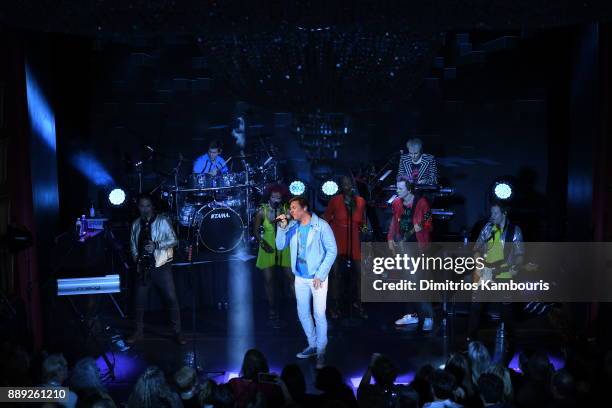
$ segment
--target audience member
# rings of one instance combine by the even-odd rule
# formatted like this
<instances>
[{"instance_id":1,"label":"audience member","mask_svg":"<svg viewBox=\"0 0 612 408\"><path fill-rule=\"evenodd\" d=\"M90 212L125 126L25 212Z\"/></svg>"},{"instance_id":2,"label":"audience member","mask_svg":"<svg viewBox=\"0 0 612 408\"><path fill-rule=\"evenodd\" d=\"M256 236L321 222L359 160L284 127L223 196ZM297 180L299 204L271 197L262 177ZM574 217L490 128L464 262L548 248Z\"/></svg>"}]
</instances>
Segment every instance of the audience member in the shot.
<instances>
[{"instance_id":1,"label":"audience member","mask_svg":"<svg viewBox=\"0 0 612 408\"><path fill-rule=\"evenodd\" d=\"M550 408L573 408L578 406L576 385L572 376L568 370L562 369L552 374L551 385L551 394L552 400L549 405Z\"/></svg>"},{"instance_id":2,"label":"audience member","mask_svg":"<svg viewBox=\"0 0 612 408\"><path fill-rule=\"evenodd\" d=\"M457 385L455 392L456 397L456 401L466 406L478 406L480 403L480 398L476 391L476 388L473 382L469 363L467 357L461 353L452 353L447 361L446 361L444 370L452 374L455 378Z\"/></svg>"},{"instance_id":3,"label":"audience member","mask_svg":"<svg viewBox=\"0 0 612 408\"><path fill-rule=\"evenodd\" d=\"M150 366L145 371L138 379L132 393L129 398L127 408L153 408L162 407L175 408L182 407L182 403L178 394L171 390L167 383L163 372L157 366Z\"/></svg>"},{"instance_id":4,"label":"audience member","mask_svg":"<svg viewBox=\"0 0 612 408\"><path fill-rule=\"evenodd\" d=\"M338 369L334 367L326 366L318 371L315 383L316 388L322 392L320 397L321 405L328 402L341 403L348 408L357 408L357 401L351 389L344 382L342 375Z\"/></svg>"},{"instance_id":5,"label":"audience member","mask_svg":"<svg viewBox=\"0 0 612 408\"><path fill-rule=\"evenodd\" d=\"M423 405L424 408L459 408L463 406L453 401L454 394L456 386L456 382L454 377L451 373L437 368L431 375L431 384L434 400Z\"/></svg>"},{"instance_id":6,"label":"audience member","mask_svg":"<svg viewBox=\"0 0 612 408\"><path fill-rule=\"evenodd\" d=\"M547 354L543 352L537 351L528 357L524 373L523 383L516 393L516 403L521 407L527 408L534 407L534 408L546 406L550 400L550 379L553 372L553 367L548 358Z\"/></svg>"},{"instance_id":7,"label":"audience member","mask_svg":"<svg viewBox=\"0 0 612 408\"><path fill-rule=\"evenodd\" d=\"M113 400L107 392L101 380L99 370L94 359L90 357L86 357L77 361L74 367L69 381L70 387L78 396L77 407L89 407L94 404L104 400L114 404Z\"/></svg>"},{"instance_id":8,"label":"audience member","mask_svg":"<svg viewBox=\"0 0 612 408\"><path fill-rule=\"evenodd\" d=\"M502 380L498 375L491 373L484 373L480 375L478 382L478 386L484 407L495 408L501 408L505 407L503 400L504 400L504 385Z\"/></svg>"},{"instance_id":9,"label":"audience member","mask_svg":"<svg viewBox=\"0 0 612 408\"><path fill-rule=\"evenodd\" d=\"M245 353L241 370L241 376L230 380L229 383L238 408L245 408L250 403L255 403L258 393L262 393L270 407L282 406L284 400L278 377L269 373L269 367L265 356L259 351L255 349L250 349Z\"/></svg>"},{"instance_id":10,"label":"audience member","mask_svg":"<svg viewBox=\"0 0 612 408\"><path fill-rule=\"evenodd\" d=\"M510 370L506 367L500 364L491 365L487 371L487 373L491 373L498 376L502 380L503 386L503 402L508 403L514 400L514 392L512 383L511 378Z\"/></svg>"},{"instance_id":11,"label":"audience member","mask_svg":"<svg viewBox=\"0 0 612 408\"><path fill-rule=\"evenodd\" d=\"M489 352L482 342L476 341L471 341L468 346L468 351L467 355L470 366L472 378L472 383L477 384L479 376L484 373L488 369L491 362L491 358Z\"/></svg>"},{"instance_id":12,"label":"audience member","mask_svg":"<svg viewBox=\"0 0 612 408\"><path fill-rule=\"evenodd\" d=\"M199 384L196 372L193 368L184 366L174 374L174 381L177 387L182 403L185 408L200 408L199 399Z\"/></svg>"},{"instance_id":13,"label":"audience member","mask_svg":"<svg viewBox=\"0 0 612 408\"><path fill-rule=\"evenodd\" d=\"M301 407L315 407L317 400L316 396L306 393L306 382L302 371L297 364L290 364L285 366L281 374L281 378L285 384L294 402Z\"/></svg>"},{"instance_id":14,"label":"audience member","mask_svg":"<svg viewBox=\"0 0 612 408\"><path fill-rule=\"evenodd\" d=\"M68 377L68 366L66 360L62 354L53 354L48 356L43 360L41 373L42 379L41 387L55 388L62 387L67 379ZM72 408L76 407L78 397L73 391L69 390L68 393L68 398L66 402L60 403L57 405L67 408Z\"/></svg>"},{"instance_id":15,"label":"audience member","mask_svg":"<svg viewBox=\"0 0 612 408\"><path fill-rule=\"evenodd\" d=\"M420 404L423 405L434 400L431 384L431 376L435 370L432 365L428 364L423 366L417 371L413 380L410 384L410 388L415 390L418 393Z\"/></svg>"}]
</instances>

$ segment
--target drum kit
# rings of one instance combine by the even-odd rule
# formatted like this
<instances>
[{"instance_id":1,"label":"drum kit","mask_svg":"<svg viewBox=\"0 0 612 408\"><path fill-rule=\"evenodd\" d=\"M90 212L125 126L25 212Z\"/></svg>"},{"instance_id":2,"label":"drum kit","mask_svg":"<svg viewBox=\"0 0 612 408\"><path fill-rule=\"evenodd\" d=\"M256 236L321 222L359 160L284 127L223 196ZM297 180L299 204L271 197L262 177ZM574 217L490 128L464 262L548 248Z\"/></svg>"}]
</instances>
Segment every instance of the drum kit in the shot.
<instances>
[{"instance_id":1,"label":"drum kit","mask_svg":"<svg viewBox=\"0 0 612 408\"><path fill-rule=\"evenodd\" d=\"M269 157L259 165L257 163L249 164L246 159L250 156L241 156L243 171L215 175L205 174L191 174L185 179L180 180L178 176L178 165L175 171L175 184L162 184L159 189L162 199L167 203L175 223L180 240L196 248L203 247L207 250L217 253L226 253L232 251L243 241L249 238L248 229L251 219L266 185L278 181L277 162Z\"/></svg>"}]
</instances>

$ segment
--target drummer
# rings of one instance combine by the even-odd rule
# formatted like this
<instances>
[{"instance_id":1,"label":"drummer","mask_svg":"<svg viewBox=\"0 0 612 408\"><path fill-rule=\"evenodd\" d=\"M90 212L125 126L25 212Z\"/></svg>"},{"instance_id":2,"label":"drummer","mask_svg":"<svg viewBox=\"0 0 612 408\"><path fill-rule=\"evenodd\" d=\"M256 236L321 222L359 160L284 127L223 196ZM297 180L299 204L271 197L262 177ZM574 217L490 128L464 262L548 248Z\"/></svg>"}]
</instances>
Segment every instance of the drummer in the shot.
<instances>
[{"instance_id":1,"label":"drummer","mask_svg":"<svg viewBox=\"0 0 612 408\"><path fill-rule=\"evenodd\" d=\"M221 149L219 142L214 140L209 143L208 153L202 155L195 160L193 167L193 173L200 174L207 174L214 177L220 174L225 174L229 172L226 162L220 155Z\"/></svg>"}]
</instances>

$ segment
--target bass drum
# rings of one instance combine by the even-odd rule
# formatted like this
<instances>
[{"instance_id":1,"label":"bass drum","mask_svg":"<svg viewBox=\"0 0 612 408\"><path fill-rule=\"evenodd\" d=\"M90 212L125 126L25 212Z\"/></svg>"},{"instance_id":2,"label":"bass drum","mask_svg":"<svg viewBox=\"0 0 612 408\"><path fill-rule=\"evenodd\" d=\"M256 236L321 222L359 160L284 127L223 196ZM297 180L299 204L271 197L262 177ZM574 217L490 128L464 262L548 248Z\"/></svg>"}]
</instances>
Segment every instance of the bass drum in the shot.
<instances>
[{"instance_id":1,"label":"bass drum","mask_svg":"<svg viewBox=\"0 0 612 408\"><path fill-rule=\"evenodd\" d=\"M231 251L237 247L243 238L245 227L242 219L238 213L231 208L223 206L215 207L205 206L200 209L196 218L199 222L199 234L201 243L212 252L223 253Z\"/></svg>"}]
</instances>

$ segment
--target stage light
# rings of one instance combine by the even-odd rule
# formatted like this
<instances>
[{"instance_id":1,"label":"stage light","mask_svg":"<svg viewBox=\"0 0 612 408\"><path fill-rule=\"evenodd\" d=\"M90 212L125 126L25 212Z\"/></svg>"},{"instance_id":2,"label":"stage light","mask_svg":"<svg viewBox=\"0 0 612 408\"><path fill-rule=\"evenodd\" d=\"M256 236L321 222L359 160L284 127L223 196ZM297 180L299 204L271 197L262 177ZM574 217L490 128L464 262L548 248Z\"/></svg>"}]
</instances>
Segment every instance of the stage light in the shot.
<instances>
[{"instance_id":1,"label":"stage light","mask_svg":"<svg viewBox=\"0 0 612 408\"><path fill-rule=\"evenodd\" d=\"M114 188L109 194L108 198L111 204L115 206L119 206L123 204L125 202L126 198L126 194L123 190L119 188Z\"/></svg>"},{"instance_id":2,"label":"stage light","mask_svg":"<svg viewBox=\"0 0 612 408\"><path fill-rule=\"evenodd\" d=\"M510 184L506 182L501 181L496 183L495 183L493 192L495 197L498 199L503 200L508 200L512 196L513 192L512 188Z\"/></svg>"},{"instance_id":3,"label":"stage light","mask_svg":"<svg viewBox=\"0 0 612 408\"><path fill-rule=\"evenodd\" d=\"M112 186L114 182L113 178L103 165L93 154L86 152L78 152L72 156L71 161L74 166L90 181L97 186Z\"/></svg>"},{"instance_id":4,"label":"stage light","mask_svg":"<svg viewBox=\"0 0 612 408\"><path fill-rule=\"evenodd\" d=\"M330 180L323 182L321 189L324 195L329 196L327 197L332 196L336 194L337 193L339 189L338 184L334 181Z\"/></svg>"},{"instance_id":5,"label":"stage light","mask_svg":"<svg viewBox=\"0 0 612 408\"><path fill-rule=\"evenodd\" d=\"M298 196L304 194L306 190L306 186L302 181L296 180L292 182L291 182L289 186L289 190L292 195L294 196Z\"/></svg>"}]
</instances>

